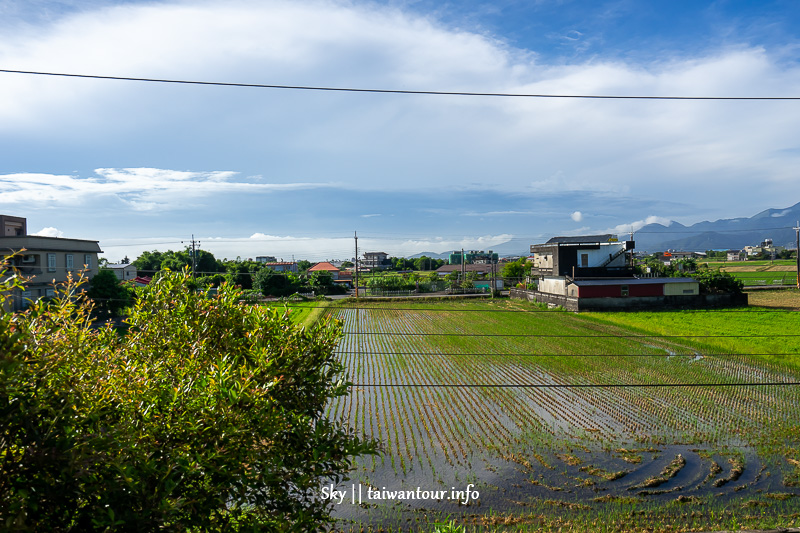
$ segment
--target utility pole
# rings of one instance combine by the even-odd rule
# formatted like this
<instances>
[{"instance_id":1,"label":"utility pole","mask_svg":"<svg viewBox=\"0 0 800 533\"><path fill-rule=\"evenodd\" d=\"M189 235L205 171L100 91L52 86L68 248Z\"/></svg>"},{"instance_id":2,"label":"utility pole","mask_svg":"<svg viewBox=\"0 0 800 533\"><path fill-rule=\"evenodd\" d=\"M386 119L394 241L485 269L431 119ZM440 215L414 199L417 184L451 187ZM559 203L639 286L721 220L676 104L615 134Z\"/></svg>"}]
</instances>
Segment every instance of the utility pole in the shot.
<instances>
[{"instance_id":1,"label":"utility pole","mask_svg":"<svg viewBox=\"0 0 800 533\"><path fill-rule=\"evenodd\" d=\"M195 241L193 233L192 236L191 242L192 246L192 250L191 254L192 258L192 277L196 279L196 249L200 247L200 241ZM181 243L185 243L182 240Z\"/></svg>"},{"instance_id":2,"label":"utility pole","mask_svg":"<svg viewBox=\"0 0 800 533\"><path fill-rule=\"evenodd\" d=\"M464 249L462 247L461 252L461 279L462 289L466 276L466 262L464 253Z\"/></svg>"},{"instance_id":3,"label":"utility pole","mask_svg":"<svg viewBox=\"0 0 800 533\"><path fill-rule=\"evenodd\" d=\"M800 221L798 221L797 226L793 228L796 232L796 261L797 283L797 288L800 289Z\"/></svg>"},{"instance_id":4,"label":"utility pole","mask_svg":"<svg viewBox=\"0 0 800 533\"><path fill-rule=\"evenodd\" d=\"M358 240L357 235L357 231L354 231L355 247L355 280L356 300L359 296L358 273L359 271L358 248L357 241Z\"/></svg>"}]
</instances>

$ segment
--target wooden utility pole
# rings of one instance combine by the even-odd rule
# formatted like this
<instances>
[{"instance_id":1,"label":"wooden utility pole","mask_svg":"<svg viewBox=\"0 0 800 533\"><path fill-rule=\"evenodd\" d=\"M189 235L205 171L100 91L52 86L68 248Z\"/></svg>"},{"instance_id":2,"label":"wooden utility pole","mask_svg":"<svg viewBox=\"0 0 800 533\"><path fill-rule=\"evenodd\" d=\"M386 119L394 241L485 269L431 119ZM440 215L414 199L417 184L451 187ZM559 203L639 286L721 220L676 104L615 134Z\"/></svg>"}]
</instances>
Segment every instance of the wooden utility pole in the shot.
<instances>
[{"instance_id":1,"label":"wooden utility pole","mask_svg":"<svg viewBox=\"0 0 800 533\"><path fill-rule=\"evenodd\" d=\"M796 232L796 266L797 288L800 289L800 221L798 221L797 226L793 228Z\"/></svg>"}]
</instances>

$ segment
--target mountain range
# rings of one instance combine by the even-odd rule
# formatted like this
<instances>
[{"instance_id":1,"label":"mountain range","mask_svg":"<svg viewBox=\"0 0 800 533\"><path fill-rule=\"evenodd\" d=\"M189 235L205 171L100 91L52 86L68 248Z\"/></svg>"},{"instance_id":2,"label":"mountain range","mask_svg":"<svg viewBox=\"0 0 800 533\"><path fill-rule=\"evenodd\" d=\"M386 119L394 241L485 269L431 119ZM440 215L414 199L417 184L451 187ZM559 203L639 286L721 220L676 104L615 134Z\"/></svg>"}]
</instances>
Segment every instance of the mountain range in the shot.
<instances>
[{"instance_id":1,"label":"mountain range","mask_svg":"<svg viewBox=\"0 0 800 533\"><path fill-rule=\"evenodd\" d=\"M774 245L794 249L796 245L796 234L794 228L800 218L800 203L784 209L768 209L748 218L744 217L701 222L688 226L673 221L667 225L657 224L648 224L635 232L634 237L637 252L653 252L671 249L685 251L698 251L732 249L741 249L747 246L757 246L766 239L772 239Z\"/></svg>"},{"instance_id":2,"label":"mountain range","mask_svg":"<svg viewBox=\"0 0 800 533\"><path fill-rule=\"evenodd\" d=\"M796 234L794 228L800 218L800 203L784 209L767 209L753 216L700 222L687 226L675 221L665 225L656 223L645 225L634 233L636 251L650 253L669 250L692 251L723 250L732 249L740 250L747 246L757 246L766 239L772 239L774 245L792 249L796 248ZM521 238L514 238L507 242L493 246L492 250L502 256L528 256L530 244L537 244ZM409 257L414 258L424 256L448 260L449 253L422 252ZM629 234L619 234L620 240L629 239Z\"/></svg>"}]
</instances>

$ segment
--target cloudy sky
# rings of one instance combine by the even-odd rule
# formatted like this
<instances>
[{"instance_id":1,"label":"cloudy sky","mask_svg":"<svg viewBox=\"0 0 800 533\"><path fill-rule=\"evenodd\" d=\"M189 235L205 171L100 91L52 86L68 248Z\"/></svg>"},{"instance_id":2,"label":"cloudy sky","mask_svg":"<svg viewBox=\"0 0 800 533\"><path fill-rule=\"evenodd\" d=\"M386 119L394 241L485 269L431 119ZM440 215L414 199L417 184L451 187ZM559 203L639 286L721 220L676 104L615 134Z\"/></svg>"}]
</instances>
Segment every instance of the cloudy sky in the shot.
<instances>
[{"instance_id":1,"label":"cloudy sky","mask_svg":"<svg viewBox=\"0 0 800 533\"><path fill-rule=\"evenodd\" d=\"M590 99L371 93L163 83L49 76L0 72L0 213L27 217L30 233L98 240L111 262L149 250L180 249L193 235L218 257L269 255L315 260L352 257L356 230L361 251L383 251L397 256L457 249L519 249L555 235L630 230L650 221L693 222L752 215L766 208L785 208L800 201L800 101ZM737 97L800 97L800 11L794 0L727 1L463 0L456 2L425 0L218 0L214 1L0 0L0 69L103 76L270 85L510 94Z\"/></svg>"}]
</instances>

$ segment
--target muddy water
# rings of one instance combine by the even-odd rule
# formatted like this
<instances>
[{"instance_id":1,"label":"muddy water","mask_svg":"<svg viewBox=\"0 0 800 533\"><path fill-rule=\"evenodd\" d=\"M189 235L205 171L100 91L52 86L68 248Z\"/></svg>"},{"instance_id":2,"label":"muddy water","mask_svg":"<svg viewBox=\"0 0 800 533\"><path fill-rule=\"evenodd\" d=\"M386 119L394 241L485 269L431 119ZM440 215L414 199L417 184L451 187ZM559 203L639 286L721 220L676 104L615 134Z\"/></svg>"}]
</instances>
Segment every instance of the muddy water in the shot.
<instances>
[{"instance_id":1,"label":"muddy water","mask_svg":"<svg viewBox=\"0 0 800 533\"><path fill-rule=\"evenodd\" d=\"M370 461L355 473L355 478L338 487L348 494L342 504L334 505L334 516L340 520L338 529L358 531L362 525L412 531L420 524L428 524L445 517L460 518L488 513L516 515L530 513L562 515L566 512L599 512L611 506L668 506L683 501L688 506L676 508L674 512L691 512L699 503L740 508L748 502L762 500L769 495L795 495L789 501L800 508L800 489L783 485L783 474L791 468L781 457L763 458L756 449L747 447L719 448L690 445L646 445L630 442L606 449L578 444L557 449L540 449L534 453L521 450L510 457L471 457L468 464L453 466L439 458L423 467L419 465L399 475L388 461L373 466ZM390 491L383 498L369 498L369 489ZM675 461L680 465L676 472L664 474Z\"/></svg>"}]
</instances>

